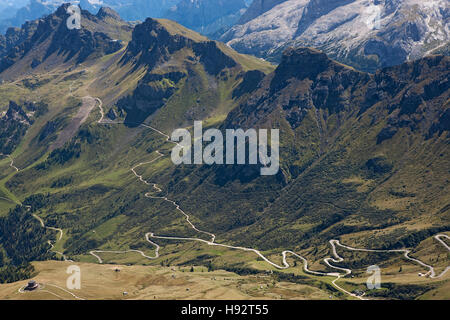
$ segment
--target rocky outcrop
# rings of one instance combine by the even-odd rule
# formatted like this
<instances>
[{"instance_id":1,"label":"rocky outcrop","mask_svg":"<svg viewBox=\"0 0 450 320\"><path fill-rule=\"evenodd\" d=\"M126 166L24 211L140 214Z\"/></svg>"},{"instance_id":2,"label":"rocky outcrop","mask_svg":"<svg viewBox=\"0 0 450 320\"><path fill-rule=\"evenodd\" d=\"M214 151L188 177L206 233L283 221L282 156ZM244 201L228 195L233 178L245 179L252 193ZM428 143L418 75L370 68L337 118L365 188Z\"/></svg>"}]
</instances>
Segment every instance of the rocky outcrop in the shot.
<instances>
[{"instance_id":1,"label":"rocky outcrop","mask_svg":"<svg viewBox=\"0 0 450 320\"><path fill-rule=\"evenodd\" d=\"M244 24L254 19L259 16L268 11L277 5L283 2L288 1L286 0L254 0L239 20L237 24L240 25Z\"/></svg>"},{"instance_id":2,"label":"rocky outcrop","mask_svg":"<svg viewBox=\"0 0 450 320\"><path fill-rule=\"evenodd\" d=\"M245 127L253 127L261 120L264 113L269 113L280 107L291 126L295 128L299 126L307 112L313 108L326 110L330 113L335 113L352 108L351 100L356 98L359 93L353 89L368 82L370 78L368 75L352 70L329 59L324 53L308 48L290 48L284 53L281 63L275 71L261 82L260 87L251 98L240 107L242 112L246 113L246 119L240 118L244 123L238 124ZM233 128L235 124L230 124ZM230 115L229 119L234 118Z\"/></svg>"},{"instance_id":3,"label":"rocky outcrop","mask_svg":"<svg viewBox=\"0 0 450 320\"><path fill-rule=\"evenodd\" d=\"M67 26L66 22L69 17L67 10L69 4L64 4L57 9L54 13L41 19L34 21L25 23L20 29L9 29L4 39L0 43L3 43L3 59L0 60L0 72L2 72L10 67L29 53L31 48L33 48L32 59L29 68L35 68L42 64L51 56L55 54L65 61L76 59L77 64L83 62L94 54L98 56L109 54L117 51L122 48L121 42L107 34L115 34L115 26L111 26L110 22L104 19L114 19L114 24L121 26L127 26L128 24L120 19L120 17L110 9L103 9L97 15L93 15L87 11L82 10L82 28L69 30Z\"/></svg>"},{"instance_id":4,"label":"rocky outcrop","mask_svg":"<svg viewBox=\"0 0 450 320\"><path fill-rule=\"evenodd\" d=\"M247 72L243 75L243 79L241 83L233 90L233 98L241 97L245 94L251 93L255 91L258 87L261 80L265 77L264 73L258 70L252 70Z\"/></svg>"},{"instance_id":5,"label":"rocky outcrop","mask_svg":"<svg viewBox=\"0 0 450 320\"><path fill-rule=\"evenodd\" d=\"M10 101L8 110L4 116L0 118L0 153L7 154L11 154L20 142L22 138L32 123L32 122L24 111L21 106L12 101Z\"/></svg>"},{"instance_id":6,"label":"rocky outcrop","mask_svg":"<svg viewBox=\"0 0 450 320\"><path fill-rule=\"evenodd\" d=\"M96 15L97 18L103 19L110 18L114 20L122 20L122 19L118 13L112 9L107 7L101 7Z\"/></svg>"},{"instance_id":7,"label":"rocky outcrop","mask_svg":"<svg viewBox=\"0 0 450 320\"><path fill-rule=\"evenodd\" d=\"M226 68L231 68L237 65L233 59L227 55L218 47L216 42L212 41L207 41L205 42L194 43L192 47L196 56L198 56L200 61L204 66L207 72L213 75L218 75L220 71Z\"/></svg>"},{"instance_id":8,"label":"rocky outcrop","mask_svg":"<svg viewBox=\"0 0 450 320\"><path fill-rule=\"evenodd\" d=\"M378 145L394 137L400 128L408 128L413 131L418 130L423 136L448 130L448 101L450 95L450 83L449 79L450 58L443 56L434 56L378 71L374 76L362 73L331 60L322 52L307 48L291 48L286 50L277 69L261 81L259 87L249 99L229 115L227 126L257 127L260 122L268 121L266 117L270 114L279 112L294 130L299 127L307 114L315 109L329 116L346 112L355 112L359 117L372 108L380 108L379 115L372 121L378 121L385 117L381 113L386 112L387 116L386 126L379 131L376 141ZM318 118L319 127L322 120Z\"/></svg>"},{"instance_id":9,"label":"rocky outcrop","mask_svg":"<svg viewBox=\"0 0 450 320\"><path fill-rule=\"evenodd\" d=\"M183 36L177 34L173 35L161 24L155 19L148 18L145 22L136 26L133 31L132 35L132 39L128 45L127 50L122 59L123 62L135 61L135 63L139 65L144 64L152 68L158 63L166 61L172 53L181 49L181 48L191 46L193 42L192 40ZM135 59L139 56L138 60Z\"/></svg>"},{"instance_id":10,"label":"rocky outcrop","mask_svg":"<svg viewBox=\"0 0 450 320\"><path fill-rule=\"evenodd\" d=\"M10 28L12 27L16 28L24 24L28 21L32 21L40 18L45 15L51 14L58 6L46 1L46 2L38 0L29 0L27 5L21 8L17 9L15 15L0 21L0 34L2 34ZM62 4L60 2L58 5Z\"/></svg>"},{"instance_id":11,"label":"rocky outcrop","mask_svg":"<svg viewBox=\"0 0 450 320\"><path fill-rule=\"evenodd\" d=\"M389 114L388 121L388 126L381 130L377 138L377 144L393 137L400 128L409 128L414 131L419 130L425 136L431 136L436 132L445 131L445 119L447 102L450 95L450 83L449 79L450 62L448 57L442 56L432 56L399 66L390 68L377 72L368 86L360 113L375 105L383 105Z\"/></svg>"},{"instance_id":12,"label":"rocky outcrop","mask_svg":"<svg viewBox=\"0 0 450 320\"><path fill-rule=\"evenodd\" d=\"M67 56L66 60L70 60L77 55L77 64L85 61L91 54L96 53L99 55L106 55L117 51L122 47L121 43L112 39L106 34L95 30L95 28L85 28L69 30L65 22L70 15L66 12L66 5L62 5L50 19L45 19L43 23L38 28L36 36L40 38L39 31L50 30L52 25L58 25L58 27L52 36L52 40L44 58L44 60L52 54L56 52L65 56ZM82 11L82 18L90 20L95 22L97 17L101 18L105 16L105 11L99 12L100 16L93 16L87 11ZM109 17L115 17L110 12ZM117 17L120 22L120 17Z\"/></svg>"},{"instance_id":13,"label":"rocky outcrop","mask_svg":"<svg viewBox=\"0 0 450 320\"><path fill-rule=\"evenodd\" d=\"M238 67L238 63L222 49L218 43L206 39L198 34L172 22L148 18L145 22L136 26L133 32L131 40L121 60L122 64L128 63L133 64L135 68L145 66L149 72L139 82L137 88L129 95L120 99L117 103L118 108L126 113L125 123L131 126L139 125L149 116L161 108L180 87L181 80L189 75L190 82L200 81L204 77L203 72L209 77L216 78L220 76L224 70ZM200 91L201 87L197 85L194 91ZM196 67L201 67L201 72Z\"/></svg>"},{"instance_id":14,"label":"rocky outcrop","mask_svg":"<svg viewBox=\"0 0 450 320\"><path fill-rule=\"evenodd\" d=\"M9 67L19 58L26 54L30 48L30 43L31 39L35 32L38 26L38 21L31 21L26 23L20 28L9 28L4 36L0 36L0 72L1 72Z\"/></svg>"},{"instance_id":15,"label":"rocky outcrop","mask_svg":"<svg viewBox=\"0 0 450 320\"><path fill-rule=\"evenodd\" d=\"M304 10L298 25L295 37L299 36L309 28L315 21L321 17L326 15L335 9L339 7L344 6L355 1L356 0L311 0L307 5Z\"/></svg>"},{"instance_id":16,"label":"rocky outcrop","mask_svg":"<svg viewBox=\"0 0 450 320\"><path fill-rule=\"evenodd\" d=\"M184 48L189 48L193 50L195 54L208 72L215 75L223 69L229 67L234 67L236 64L234 60L226 55L217 45L215 41L197 41L190 37L179 34L170 33L168 29L156 19L149 18L143 23L136 26L133 32L132 39L122 60L124 62L128 62L139 57L136 63L140 65L144 64L152 68L159 63L167 61L172 54Z\"/></svg>"},{"instance_id":17,"label":"rocky outcrop","mask_svg":"<svg viewBox=\"0 0 450 320\"><path fill-rule=\"evenodd\" d=\"M127 115L125 121L126 124L133 127L138 125L144 121L147 117L163 106L166 101L174 94L177 89L177 83L187 75L177 72L160 75L149 73L141 80L132 95L123 98L117 102L118 108L125 111Z\"/></svg>"}]
</instances>

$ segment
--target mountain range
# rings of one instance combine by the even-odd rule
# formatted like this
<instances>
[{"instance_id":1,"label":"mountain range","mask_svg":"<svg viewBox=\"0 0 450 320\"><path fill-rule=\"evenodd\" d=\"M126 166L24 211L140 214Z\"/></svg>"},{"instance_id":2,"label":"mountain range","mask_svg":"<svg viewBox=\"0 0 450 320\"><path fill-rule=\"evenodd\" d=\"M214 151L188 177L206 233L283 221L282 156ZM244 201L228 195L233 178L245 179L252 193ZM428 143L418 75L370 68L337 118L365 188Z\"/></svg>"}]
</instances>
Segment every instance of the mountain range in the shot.
<instances>
[{"instance_id":1,"label":"mountain range","mask_svg":"<svg viewBox=\"0 0 450 320\"><path fill-rule=\"evenodd\" d=\"M255 56L240 53L224 43L210 39L171 20L148 18L139 23L128 23L110 8L102 8L95 14L82 9L81 29L67 29L67 3L52 13L8 31L0 40L0 154L0 282L10 282L33 277L31 262L52 259L70 259L81 263L148 264L155 266L204 266L207 270L222 269L241 275L259 274L284 284L301 284L335 298L356 298L362 289L366 298L412 299L445 292L449 277L421 277L425 266L409 261L398 252L352 251L342 246L337 249L343 259L329 264L329 257L336 257L335 238L350 247L409 251L413 257L443 272L448 265L448 252L433 236L450 232L449 154L450 106L449 56L435 53L416 59L399 58L397 65L374 69L384 63L364 64L364 71L338 61L353 58L306 47L299 41L331 16L354 22L362 18L345 19L337 14L343 6L361 5L362 1L295 1L302 18L296 22L286 15L295 14L292 1L255 1L224 38L257 21L270 24L271 14L284 12L291 25L298 25L293 32L299 36L279 54L269 48L270 55L279 57L277 66ZM174 165L169 157L174 144L168 141L172 130L192 127L196 120L202 120L204 129L280 129L280 170L275 176L260 176L261 165ZM385 291L367 290L365 283L367 266L380 265L389 280ZM402 10L395 12L398 29L388 37L401 35L405 27ZM227 42L242 51L247 40ZM444 12L432 7L430 12L441 12L436 25L442 25ZM303 260L292 255L280 262L287 251L297 253ZM260 40L269 40L270 31Z\"/></svg>"},{"instance_id":2,"label":"mountain range","mask_svg":"<svg viewBox=\"0 0 450 320\"><path fill-rule=\"evenodd\" d=\"M253 54L274 61L279 61L284 49L290 46L307 46L319 49L327 53L332 58L361 70L374 72L379 68L396 65L409 60L413 60L434 52L448 54L449 32L449 9L447 1L385 0L288 0L284 1L264 1L264 8L259 1L255 1L239 22L219 38L240 52Z\"/></svg>"},{"instance_id":3,"label":"mountain range","mask_svg":"<svg viewBox=\"0 0 450 320\"><path fill-rule=\"evenodd\" d=\"M4 9L4 15L0 7L0 33L6 32L9 27L18 27L27 21L30 21L52 13L63 3L71 3L79 5L82 8L96 14L101 7L108 7L113 9L118 12L123 19L129 21L144 21L147 17L160 18L167 18L176 21L189 28L205 34L210 34L231 26L237 22L247 7L247 2L244 0L234 0L230 1L216 0L106 0L99 1L87 0L72 1L54 0L45 1L36 0L29 0L16 3Z\"/></svg>"},{"instance_id":4,"label":"mountain range","mask_svg":"<svg viewBox=\"0 0 450 320\"><path fill-rule=\"evenodd\" d=\"M449 8L446 0L429 0L425 1L409 0L275 0L268 1L256 0L250 3L243 0L224 1L220 0L129 0L123 1L109 0L99 1L82 0L74 2L95 15L102 6L107 6L117 11L125 21L143 21L146 17L165 18L175 21L188 28L226 43L239 52L258 56L278 64L284 50L290 46L312 47L324 51L333 59L361 70L373 73L380 68L397 65L403 62L413 60L432 53L448 54L449 46ZM0 31L6 32L11 25L16 27L54 11L64 1L56 0L43 2L39 0L31 0L24 8L8 10L17 10L16 14L0 23ZM20 3L13 6L19 8Z\"/></svg>"}]
</instances>

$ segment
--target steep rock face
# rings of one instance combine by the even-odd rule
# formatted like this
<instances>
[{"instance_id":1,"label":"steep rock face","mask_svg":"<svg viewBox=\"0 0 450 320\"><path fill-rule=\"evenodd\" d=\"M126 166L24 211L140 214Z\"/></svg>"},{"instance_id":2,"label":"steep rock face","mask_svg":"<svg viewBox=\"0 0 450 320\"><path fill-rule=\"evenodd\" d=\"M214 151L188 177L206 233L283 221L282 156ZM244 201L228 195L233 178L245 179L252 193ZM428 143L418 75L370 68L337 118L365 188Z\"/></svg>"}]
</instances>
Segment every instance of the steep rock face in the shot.
<instances>
[{"instance_id":1,"label":"steep rock face","mask_svg":"<svg viewBox=\"0 0 450 320\"><path fill-rule=\"evenodd\" d=\"M136 67L141 66L146 66L150 70L170 60L173 54L185 48L192 48L194 40L179 34L171 34L164 25L154 19L148 18L144 23L137 25L133 31L132 38L122 59L122 63L133 63ZM163 106L167 99L171 97L177 89L176 87L179 81L187 75L182 72L169 72L161 74L157 74L150 71L146 74L132 94L121 99L117 103L119 110L124 110L127 115L125 122L131 126L136 126L143 122L148 116L156 111Z\"/></svg>"},{"instance_id":2,"label":"steep rock face","mask_svg":"<svg viewBox=\"0 0 450 320\"><path fill-rule=\"evenodd\" d=\"M122 98L117 104L119 108L125 110L127 114L125 122L131 126L135 126L141 123L150 115L162 107L167 100L177 91L177 85L182 78L186 77L186 74L179 72L173 72L175 73L159 74L155 74L149 73L141 80L138 86L132 95Z\"/></svg>"},{"instance_id":3,"label":"steep rock face","mask_svg":"<svg viewBox=\"0 0 450 320\"><path fill-rule=\"evenodd\" d=\"M38 21L31 21L26 23L20 28L9 28L6 33L5 36L1 35L0 38L0 70L5 69L13 64L15 60L20 56L23 51L27 50L28 43L35 32L38 26Z\"/></svg>"},{"instance_id":4,"label":"steep rock face","mask_svg":"<svg viewBox=\"0 0 450 320\"><path fill-rule=\"evenodd\" d=\"M289 46L308 46L322 50L334 59L364 71L374 72L379 68L396 65L434 53L448 54L449 28L449 9L446 1L388 0L334 0L330 1L320 0L290 0L281 3L270 10L244 24L235 26L221 36L221 40L226 42L238 51L257 55L273 61L279 61L285 48Z\"/></svg>"},{"instance_id":5,"label":"steep rock face","mask_svg":"<svg viewBox=\"0 0 450 320\"><path fill-rule=\"evenodd\" d=\"M239 20L237 24L241 25L246 23L254 19L259 16L268 11L277 5L283 2L284 2L288 0L254 0Z\"/></svg>"},{"instance_id":6,"label":"steep rock face","mask_svg":"<svg viewBox=\"0 0 450 320\"><path fill-rule=\"evenodd\" d=\"M36 30L38 25L38 21L30 21L25 23L22 27L23 28L8 28L8 29L4 37L5 41L5 47L6 51L10 49L14 46L19 44L22 43L30 38Z\"/></svg>"},{"instance_id":7,"label":"steep rock face","mask_svg":"<svg viewBox=\"0 0 450 320\"><path fill-rule=\"evenodd\" d=\"M266 116L278 109L285 117L293 129L297 128L301 123L308 110L315 109L325 110L328 115L357 111L360 116L372 108L380 108L386 112L388 125L379 132L378 143L392 138L400 128L408 128L413 131L418 130L425 137L430 130L440 131L432 128L448 129L448 100L450 89L450 81L448 77L450 66L448 57L438 55L380 70L373 75L362 73L331 60L324 53L308 48L289 48L284 53L278 68L264 79L261 86L251 98L234 112L241 112L246 115L238 118L232 113L228 119L241 119L239 125L246 127L254 127Z\"/></svg>"},{"instance_id":8,"label":"steep rock face","mask_svg":"<svg viewBox=\"0 0 450 320\"><path fill-rule=\"evenodd\" d=\"M314 108L326 110L330 113L338 113L342 111L348 111L353 108L351 101L357 99L356 86L362 86L369 81L369 76L346 67L331 60L323 53L309 48L291 48L286 50L279 66L272 74L264 79L261 88L245 103L239 109L247 115L243 117L235 117L231 115L229 119L239 119L244 122L229 124L233 127L239 125L250 128L255 126L262 120L261 116L272 112L277 108L282 109L287 121L294 129L298 127L308 112Z\"/></svg>"},{"instance_id":9,"label":"steep rock face","mask_svg":"<svg viewBox=\"0 0 450 320\"><path fill-rule=\"evenodd\" d=\"M247 72L243 75L243 79L241 83L234 89L233 93L233 97L238 97L243 95L246 94L254 92L258 87L261 81L265 76L266 75L262 72L258 70L252 70Z\"/></svg>"},{"instance_id":10,"label":"steep rock face","mask_svg":"<svg viewBox=\"0 0 450 320\"><path fill-rule=\"evenodd\" d=\"M376 73L366 92L363 106L360 113L373 106L383 104L388 111L387 126L381 130L378 136L378 143L391 138L403 127L415 132L420 132L422 136L431 137L436 132L448 131L448 99L450 88L450 81L447 76L450 65L449 58L442 56L432 56L412 63L386 69Z\"/></svg>"},{"instance_id":11,"label":"steep rock face","mask_svg":"<svg viewBox=\"0 0 450 320\"><path fill-rule=\"evenodd\" d=\"M311 0L307 5L304 10L298 25L295 37L299 36L309 28L316 20L325 15L326 15L335 9L339 7L344 6L355 1L356 0Z\"/></svg>"},{"instance_id":12,"label":"steep rock face","mask_svg":"<svg viewBox=\"0 0 450 320\"><path fill-rule=\"evenodd\" d=\"M109 35L115 35L118 27L125 32L128 24L123 21L115 14L111 11L101 10L97 16L90 14L88 11L82 10L81 29L76 29L68 30L66 22L70 15L67 12L68 4L64 4L56 10L53 14L33 22L28 22L20 29L9 29L6 35L6 43L3 58L0 64L0 72L4 71L25 57L30 53L30 67L35 68L46 60L54 53L66 61L76 57L76 62L81 63L94 53L99 56L112 53L118 50L122 47L121 42L114 39ZM114 24L105 19L115 19ZM33 48L33 52L29 51Z\"/></svg>"},{"instance_id":13,"label":"steep rock face","mask_svg":"<svg viewBox=\"0 0 450 320\"><path fill-rule=\"evenodd\" d=\"M216 42L212 41L206 41L208 42L194 43L193 48L194 53L199 57L199 61L203 64L207 72L214 75L218 75L223 69L235 67L237 64L232 58L227 55L218 47Z\"/></svg>"},{"instance_id":14,"label":"steep rock face","mask_svg":"<svg viewBox=\"0 0 450 320\"><path fill-rule=\"evenodd\" d=\"M291 40L294 36L304 9L309 0L290 0L279 3L266 12L243 24L237 24L221 35L220 40L228 44L236 50L243 53L253 54L259 57L270 57L274 50L285 45L287 41Z\"/></svg>"},{"instance_id":15,"label":"steep rock face","mask_svg":"<svg viewBox=\"0 0 450 320\"><path fill-rule=\"evenodd\" d=\"M194 42L190 39L177 34L173 35L161 24L155 19L148 18L145 22L136 26L133 31L132 40L128 45L127 50L122 61L127 62L138 58L137 64L144 64L152 68L158 63L167 60L171 54L187 46L189 46Z\"/></svg>"},{"instance_id":16,"label":"steep rock face","mask_svg":"<svg viewBox=\"0 0 450 320\"><path fill-rule=\"evenodd\" d=\"M191 95L201 95L205 85L216 86L216 82L226 81L225 71L236 67L240 68L235 60L231 57L215 42L207 39L172 22L165 20L159 20L148 18L145 22L135 27L132 38L122 59L121 63L132 63L135 68L146 67L148 72L140 81L133 93L121 99L117 103L118 108L127 112L126 123L132 126L139 124L162 107L177 91L186 86L190 87ZM210 79L211 84L204 83L204 79ZM211 88L210 92L215 92L218 88ZM186 81L193 84L186 85Z\"/></svg>"},{"instance_id":17,"label":"steep rock face","mask_svg":"<svg viewBox=\"0 0 450 320\"><path fill-rule=\"evenodd\" d=\"M66 10L65 6L58 9L52 19L46 19L38 28L36 36L41 38L47 36L44 30L52 30L53 35L51 43L47 50L44 60L52 54L58 51L58 54L67 55L66 61L77 55L77 62L80 63L86 60L88 56L95 52L101 55L113 53L122 47L119 41L114 41L107 34L85 28L69 30L65 22L69 16ZM106 15L103 11L99 12L100 16L92 16L88 11L83 11L83 17L90 20L95 21L97 17L101 19L108 17L115 17L112 15ZM50 26L59 25L55 32ZM42 35L38 34L42 31Z\"/></svg>"}]
</instances>

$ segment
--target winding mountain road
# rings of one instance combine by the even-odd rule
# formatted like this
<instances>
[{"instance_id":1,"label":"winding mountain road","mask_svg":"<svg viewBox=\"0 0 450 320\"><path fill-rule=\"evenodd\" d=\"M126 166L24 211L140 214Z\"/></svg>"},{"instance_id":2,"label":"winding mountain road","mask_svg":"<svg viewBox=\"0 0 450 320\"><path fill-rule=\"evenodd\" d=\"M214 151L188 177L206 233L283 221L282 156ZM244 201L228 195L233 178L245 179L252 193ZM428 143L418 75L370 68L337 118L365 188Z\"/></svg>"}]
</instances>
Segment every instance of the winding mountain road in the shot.
<instances>
[{"instance_id":1,"label":"winding mountain road","mask_svg":"<svg viewBox=\"0 0 450 320\"><path fill-rule=\"evenodd\" d=\"M42 227L51 230L56 231L59 233L59 237L57 240L57 242L61 240L63 236L63 230L59 228L49 227L46 226L42 218L41 218L35 214L32 214L33 217L38 220ZM64 260L64 261L73 262L72 260L67 259L65 255L63 253L53 250L54 248L54 244L50 241L48 241L48 243L51 247L51 249L50 250L62 256ZM15 165L14 167L14 162L13 158L9 155L5 155L0 153L0 156L7 156L11 160L10 167L15 168L16 172L20 172L20 171ZM16 202L10 199L1 197L3 199L8 200L14 203ZM18 202L17 204L21 206L22 206L22 203ZM28 209L32 208L29 206L25 206Z\"/></svg>"},{"instance_id":2,"label":"winding mountain road","mask_svg":"<svg viewBox=\"0 0 450 320\"><path fill-rule=\"evenodd\" d=\"M444 234L440 234L433 237L438 241L449 251L450 251L450 247L442 240L439 238L447 238L445 239L450 240L450 237Z\"/></svg>"},{"instance_id":3,"label":"winding mountain road","mask_svg":"<svg viewBox=\"0 0 450 320\"><path fill-rule=\"evenodd\" d=\"M343 262L345 260L337 254L336 250L336 246L339 246L348 250L353 251L367 252L378 253L403 253L403 256L408 260L420 265L429 270L424 276L428 276L431 278L440 278L450 269L450 265L440 274L437 276L433 267L417 259L410 257L411 250L405 249L383 250L365 249L361 249L355 248L341 244L338 240L330 240L330 244L332 247L332 252L335 258L328 258L324 259L325 263L329 266L333 268L340 269L348 274L352 273L350 269L341 268L331 265L330 262L331 261L335 263ZM443 241L439 238L445 237L444 238L450 239L450 237L444 234L440 234L433 237L445 247L445 248L450 251L450 247Z\"/></svg>"},{"instance_id":4,"label":"winding mountain road","mask_svg":"<svg viewBox=\"0 0 450 320\"><path fill-rule=\"evenodd\" d=\"M366 300L364 297L356 295L346 290L338 285L337 281L352 273L350 269L336 266L332 263L341 263L345 260L336 253L336 245L351 251L372 252L402 253L407 260L416 263L430 270L424 275L433 278L440 278L450 269L450 265L437 277L433 267L409 256L411 251L406 249L388 250L360 249L347 246L340 243L339 240L329 240L333 257L323 259L325 263L330 268L338 270L340 272L322 272L310 270L308 266L308 260L302 256L290 250L286 250L282 252L282 264L278 264L270 260L257 249L229 245L216 243L216 235L212 233L198 229L192 221L190 215L183 211L178 203L164 196L156 196L149 192L144 195L150 199L161 200L165 201L175 206L176 210L182 214L191 228L197 232L208 236L210 241L198 238L163 236L159 236L151 232L145 234L145 240L155 247L155 252L154 256L150 256L139 250L112 251L104 250L93 250L88 252L97 259L100 264L104 262L98 254L103 253L109 253L120 254L133 252L141 254L144 258L151 259L155 259L159 257L160 246L150 239L154 239L184 241L196 241L210 246L214 246L254 253L270 265L278 269L286 269L291 267L286 258L290 255L299 259L303 262L303 270L307 273L314 275L336 277L332 282L333 286L342 292L351 296L362 300ZM157 157L150 161L140 163L131 168L132 173L144 184L150 186L158 192L162 192L162 189L155 183L147 181L136 171L139 167L153 163L165 156L158 150L156 150ZM123 124L123 122L106 120L101 98L93 98L89 96L81 98L85 101L90 101L95 100L98 104L101 116L97 123L106 125L111 124ZM47 227L42 219L36 215L32 215L40 221L42 227L59 232L58 242L63 238L63 230L58 228ZM139 125L148 128L166 138L166 142L177 144L176 142L171 141L169 136L157 129L145 124ZM441 238L450 239L450 237L444 234L439 234L433 237L450 251L450 247ZM11 160L10 166L18 172L18 168L14 166L14 162L12 158L8 156ZM64 289L58 287L78 299L82 299ZM70 261L62 253L54 251L56 253L62 255L65 261ZM71 84L69 93L73 96ZM53 251L54 246L51 242L49 242L52 247Z\"/></svg>"},{"instance_id":5,"label":"winding mountain road","mask_svg":"<svg viewBox=\"0 0 450 320\"><path fill-rule=\"evenodd\" d=\"M44 228L55 231L59 233L59 236L55 243L59 241L63 238L63 234L64 234L63 230L59 228L51 227L46 226L43 219L37 215L36 214L32 214L33 217L39 221L42 227L43 228ZM51 246L50 251L52 251L62 256L65 262L73 262L73 260L67 259L67 257L62 253L58 251L54 250L54 245L49 239L48 244ZM30 208L29 206L26 207Z\"/></svg>"},{"instance_id":6,"label":"winding mountain road","mask_svg":"<svg viewBox=\"0 0 450 320\"><path fill-rule=\"evenodd\" d=\"M353 272L349 269L336 266L330 263L340 263L345 260L336 253L336 245L351 251L372 252L385 252L390 253L401 252L407 260L411 261L429 269L427 274L431 278L435 278L443 276L450 268L450 266L445 269L439 276L436 276L433 267L409 256L411 251L406 249L390 250L358 249L343 245L337 240L330 240L333 257L324 259L325 264L331 268L344 272L321 272L308 269L308 262L306 258L292 251L288 250L282 252L282 265L277 264L266 257L258 250L251 248L221 244L215 242L217 236L212 233L198 229L192 222L189 215L181 209L180 205L174 201L164 196L155 196L148 192L144 196L151 199L162 200L172 204L185 217L187 222L193 230L211 237L210 241L198 238L162 236L157 236L152 231L145 235L147 241L156 247L155 256L150 257L138 250L116 251L109 251L99 250L89 252L101 263L104 261L95 253L116 253L137 252L149 259L155 259L159 257L159 252L160 246L150 240L149 238L166 240L189 241L194 241L203 243L208 245L249 252L253 252L270 265L278 269L286 269L291 267L287 261L287 256L291 255L299 259L303 262L303 270L307 273L319 276L326 276L337 277L331 282L335 287L342 292L356 298L363 300L367 300L366 298L352 293L339 286L337 281ZM132 173L143 183L153 188L158 192L162 192L162 189L155 183L145 180L142 175L138 174L136 168L153 163L165 156L157 149L157 157L150 161L140 163L131 168ZM104 120L104 112L101 99L96 98L100 108L101 117L97 122L100 124L119 124L124 122L114 122ZM165 137L166 141L174 144L178 144L170 140L169 136L157 129L145 124L139 125L149 129ZM450 238L444 234L435 235L435 239L442 243L450 252L450 249L446 243L439 238Z\"/></svg>"}]
</instances>

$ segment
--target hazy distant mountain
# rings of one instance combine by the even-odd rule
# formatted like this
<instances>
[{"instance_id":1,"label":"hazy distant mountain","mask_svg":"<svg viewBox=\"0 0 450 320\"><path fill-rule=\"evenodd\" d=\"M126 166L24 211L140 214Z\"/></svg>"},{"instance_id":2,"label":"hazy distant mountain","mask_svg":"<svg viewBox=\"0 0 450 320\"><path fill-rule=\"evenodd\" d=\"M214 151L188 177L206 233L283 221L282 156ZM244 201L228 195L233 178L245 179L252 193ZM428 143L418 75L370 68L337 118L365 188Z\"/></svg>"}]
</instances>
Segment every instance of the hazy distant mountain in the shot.
<instances>
[{"instance_id":1,"label":"hazy distant mountain","mask_svg":"<svg viewBox=\"0 0 450 320\"><path fill-rule=\"evenodd\" d=\"M0 8L0 33L4 33L8 27L19 27L26 21L33 20L54 12L61 4L66 3L79 4L82 8L88 10L95 15L101 7L110 7L119 13L124 20L144 20L148 17L159 17L171 7L178 3L180 0L77 0L73 1L59 0L21 0L8 7L4 6L10 15L2 17Z\"/></svg>"},{"instance_id":2,"label":"hazy distant mountain","mask_svg":"<svg viewBox=\"0 0 450 320\"><path fill-rule=\"evenodd\" d=\"M286 0L254 0L246 11L242 16L238 22L237 24L244 24L250 21L268 11L277 5L285 1Z\"/></svg>"},{"instance_id":3,"label":"hazy distant mountain","mask_svg":"<svg viewBox=\"0 0 450 320\"><path fill-rule=\"evenodd\" d=\"M109 7L116 11L125 20L130 21L134 21L138 20L143 21L148 17L157 18L167 18L178 22L187 27L205 34L212 33L222 28L228 28L237 22L248 6L248 2L244 0L197 0L193 1L189 0L78 0L74 1L54 0L22 0L10 6L4 5L6 11L2 18L0 6L0 33L4 33L10 27L19 27L26 21L33 20L53 12L63 3L68 2L81 5L80 7L96 14L101 7Z\"/></svg>"},{"instance_id":4,"label":"hazy distant mountain","mask_svg":"<svg viewBox=\"0 0 450 320\"><path fill-rule=\"evenodd\" d=\"M323 50L332 57L340 61L364 70L375 71L377 68L399 64L405 61L421 57L436 50L443 54L448 53L450 11L448 2L444 0L286 0L242 25L236 25L220 38L239 51L278 61L284 49L288 46L309 46Z\"/></svg>"},{"instance_id":5,"label":"hazy distant mountain","mask_svg":"<svg viewBox=\"0 0 450 320\"><path fill-rule=\"evenodd\" d=\"M29 1L30 0L18 0L12 1L14 0L6 1L6 0L0 2L0 19L6 19L14 16L18 9L25 6Z\"/></svg>"},{"instance_id":6,"label":"hazy distant mountain","mask_svg":"<svg viewBox=\"0 0 450 320\"><path fill-rule=\"evenodd\" d=\"M204 34L211 34L224 27L230 26L238 21L247 8L245 0L182 0L176 5L163 14L164 17L175 21L189 28Z\"/></svg>"},{"instance_id":7,"label":"hazy distant mountain","mask_svg":"<svg viewBox=\"0 0 450 320\"><path fill-rule=\"evenodd\" d=\"M140 20L144 20L148 17L158 18L163 16L163 15L168 9L177 4L181 0L103 0L99 1L91 0L81 0L79 4L83 8L95 13L102 7L109 7L117 11L122 18L129 21Z\"/></svg>"},{"instance_id":8,"label":"hazy distant mountain","mask_svg":"<svg viewBox=\"0 0 450 320\"><path fill-rule=\"evenodd\" d=\"M50 1L44 4L41 0L30 0L28 1L22 1L21 4L25 4L25 6L20 6L9 7L9 13L7 17L0 17L0 33L4 33L8 28L13 27L18 27L27 21L33 20L37 19L54 11L57 7L56 2L54 3Z\"/></svg>"}]
</instances>

